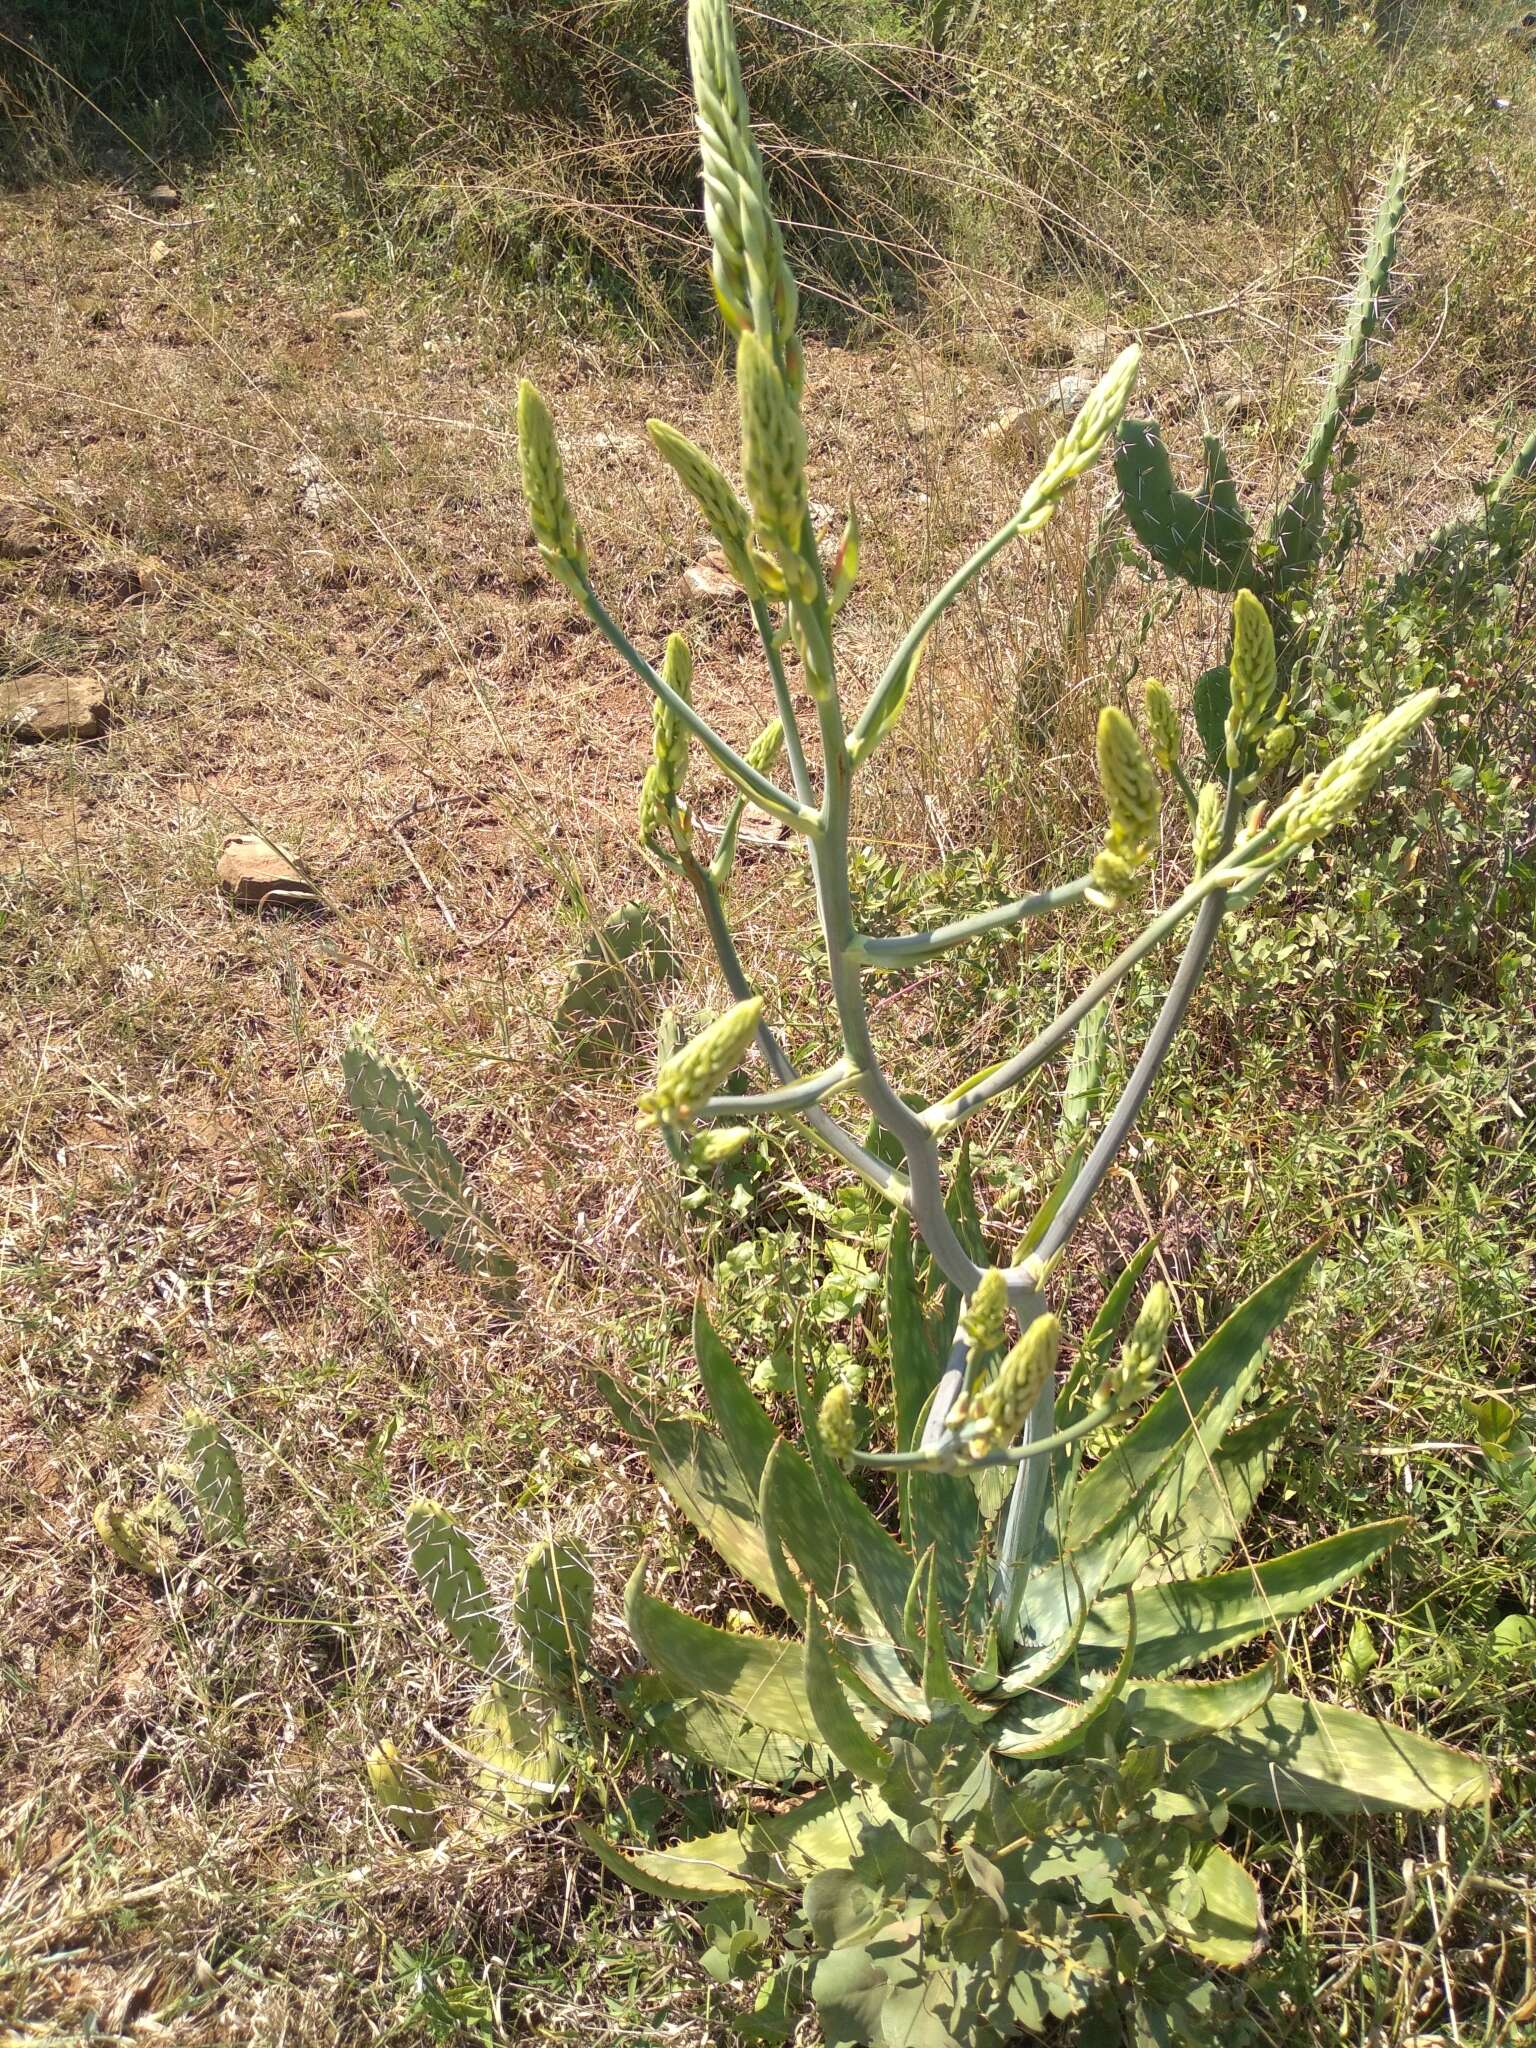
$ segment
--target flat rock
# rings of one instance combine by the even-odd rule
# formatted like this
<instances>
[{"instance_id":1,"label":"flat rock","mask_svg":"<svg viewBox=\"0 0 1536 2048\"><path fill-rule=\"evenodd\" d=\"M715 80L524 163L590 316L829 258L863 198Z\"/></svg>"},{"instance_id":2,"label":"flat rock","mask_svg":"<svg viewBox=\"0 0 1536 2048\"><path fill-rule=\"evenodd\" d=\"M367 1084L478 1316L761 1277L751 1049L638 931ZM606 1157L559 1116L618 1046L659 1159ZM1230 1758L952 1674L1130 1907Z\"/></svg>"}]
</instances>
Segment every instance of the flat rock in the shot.
<instances>
[{"instance_id":1,"label":"flat rock","mask_svg":"<svg viewBox=\"0 0 1536 2048\"><path fill-rule=\"evenodd\" d=\"M106 728L107 712L105 693L98 679L86 676L67 677L39 674L0 683L0 733L22 743L39 743L101 737Z\"/></svg>"},{"instance_id":2,"label":"flat rock","mask_svg":"<svg viewBox=\"0 0 1536 2048\"><path fill-rule=\"evenodd\" d=\"M1095 387L1096 378L1083 372L1070 371L1064 373L1050 384L1046 394L1046 402L1069 420L1078 412Z\"/></svg>"},{"instance_id":3,"label":"flat rock","mask_svg":"<svg viewBox=\"0 0 1536 2048\"><path fill-rule=\"evenodd\" d=\"M146 196L148 204L158 209L169 211L179 206L181 202L181 193L171 184L162 182L149 189Z\"/></svg>"},{"instance_id":4,"label":"flat rock","mask_svg":"<svg viewBox=\"0 0 1536 2048\"><path fill-rule=\"evenodd\" d=\"M745 594L730 573L723 554L712 552L687 569L684 580L688 589L696 594L712 600L745 600Z\"/></svg>"},{"instance_id":5,"label":"flat rock","mask_svg":"<svg viewBox=\"0 0 1536 2048\"><path fill-rule=\"evenodd\" d=\"M1007 408L983 425L980 431L980 440L987 445L996 447L1020 437L1027 423L1028 415L1024 408L1015 406Z\"/></svg>"},{"instance_id":6,"label":"flat rock","mask_svg":"<svg viewBox=\"0 0 1536 2048\"><path fill-rule=\"evenodd\" d=\"M371 315L366 307L353 307L337 311L331 317L331 325L344 332L360 330L368 325Z\"/></svg>"},{"instance_id":7,"label":"flat rock","mask_svg":"<svg viewBox=\"0 0 1536 2048\"><path fill-rule=\"evenodd\" d=\"M321 903L313 884L305 879L281 851L257 834L233 835L224 842L216 869L218 884L235 907L256 910L311 910Z\"/></svg>"}]
</instances>

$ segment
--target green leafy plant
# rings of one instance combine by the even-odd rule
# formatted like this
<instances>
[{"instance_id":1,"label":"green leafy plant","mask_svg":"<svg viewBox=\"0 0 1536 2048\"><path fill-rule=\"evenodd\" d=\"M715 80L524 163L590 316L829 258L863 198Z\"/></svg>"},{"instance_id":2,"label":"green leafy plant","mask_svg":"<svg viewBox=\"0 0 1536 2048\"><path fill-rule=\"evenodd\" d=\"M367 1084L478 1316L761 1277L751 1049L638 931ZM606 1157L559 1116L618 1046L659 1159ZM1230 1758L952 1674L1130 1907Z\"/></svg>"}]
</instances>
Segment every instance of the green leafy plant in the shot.
<instances>
[{"instance_id":1,"label":"green leafy plant","mask_svg":"<svg viewBox=\"0 0 1536 2048\"><path fill-rule=\"evenodd\" d=\"M602 603L546 406L526 381L519 399L520 467L542 560L653 696L653 745L638 807L642 845L694 895L733 1003L685 1045L668 1038L641 1112L686 1170L703 1135L779 1118L819 1141L891 1214L885 1284L894 1414L873 1419L868 1445L847 1377L812 1392L793 1353L786 1382L803 1424L800 1447L781 1434L701 1312L694 1340L715 1423L651 1415L636 1393L606 1381L608 1400L681 1510L795 1634L709 1626L630 1584L627 1622L655 1677L646 1726L729 1778L778 1789L739 1801L733 1826L659 1850L588 1837L615 1869L667 1895L716 1899L716 1974L737 1975L763 1952L767 1910L792 1909L787 1961L771 1974L754 2025L783 2036L809 1996L830 2042L984 2042L1127 2000L1167 2037L1187 2036L1213 2000L1195 1965L1242 1963L1263 1934L1256 1886L1220 1840L1234 1804L1333 1813L1454 1807L1489 1796L1481 1764L1411 1733L1286 1692L1277 1660L1186 1681L1315 1605L1383 1554L1403 1525L1383 1522L1260 1562L1233 1550L1286 1430L1283 1409L1246 1418L1265 1346L1306 1277L1303 1259L1265 1285L1156 1393L1174 1303L1154 1286L1119 1339L1152 1247L1135 1258L1071 1357L1048 1295L1057 1262L1145 1104L1231 908L1351 817L1438 699L1424 689L1364 724L1323 768L1253 810L1246 799L1289 758L1293 739L1267 607L1239 580L1218 778L1191 786L1166 692L1148 689L1151 756L1123 711L1101 712L1095 754L1108 819L1089 871L1052 888L911 931L869 933L853 909L849 825L855 777L902 717L929 633L990 562L1040 529L1116 432L1137 366L1130 348L1096 387L1007 522L923 607L856 715L845 715L835 629L860 563L856 520L824 562L809 512L796 288L770 208L724 0L691 0L689 32L716 296L736 347L745 498L707 453L659 421L650 438L700 511L749 603L772 688L774 717L743 753L694 704L694 661L678 633L654 666ZM1029 1043L925 1104L888 1077L870 1031L866 977L915 967L1036 915L1127 906L1151 865L1167 776L1191 819L1190 879ZM798 837L810 869L842 1053L820 1073L800 1073L741 964L727 903L738 829L749 800ZM1057 1179L1012 1264L990 1261L968 1199L962 1128L1070 1047ZM438 1611L496 1690L504 1648L451 1523L421 1508L412 1549ZM1127 975L1187 924L1185 948L1139 1060L1105 1107L1103 1008ZM441 1141L409 1105L384 1121L392 1178L440 1237L436 1188L462 1177L413 1170ZM687 789L697 746L738 792L706 859ZM374 1055L354 1045L348 1087L365 1107L397 1097ZM770 1085L737 1081L755 1051ZM888 1490L878 1513L852 1475ZM832 1108L858 1102L858 1129Z\"/></svg>"}]
</instances>

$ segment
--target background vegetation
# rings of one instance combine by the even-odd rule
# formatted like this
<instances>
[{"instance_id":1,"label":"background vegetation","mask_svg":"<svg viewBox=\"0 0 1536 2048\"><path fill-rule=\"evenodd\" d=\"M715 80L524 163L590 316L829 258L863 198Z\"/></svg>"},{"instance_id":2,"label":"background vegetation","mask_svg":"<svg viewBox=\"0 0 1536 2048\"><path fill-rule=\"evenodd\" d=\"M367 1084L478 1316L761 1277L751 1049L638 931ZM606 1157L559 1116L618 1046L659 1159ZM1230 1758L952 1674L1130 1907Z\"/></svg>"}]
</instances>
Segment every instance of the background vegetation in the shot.
<instances>
[{"instance_id":1,"label":"background vegetation","mask_svg":"<svg viewBox=\"0 0 1536 2048\"><path fill-rule=\"evenodd\" d=\"M623 1671L617 1589L645 1546L678 1602L720 1619L734 1603L614 1438L588 1374L608 1362L692 1391L686 1308L715 1259L718 1315L745 1354L806 1344L881 1371L864 1208L774 1142L682 1201L629 1121L651 1048L580 1067L549 1026L590 921L656 889L629 841L648 713L536 574L510 475L512 371L532 360L560 406L584 513L626 602L656 636L690 616L703 678L737 738L757 731L742 621L685 586L696 540L643 454L638 423L659 410L726 455L675 8L638 1L526 10L448 4L36 5L0 13L5 235L0 674L89 674L107 684L114 722L103 746L4 752L3 1335L0 2018L23 2040L707 2040L721 2024L690 1924L601 1882L559 1816L515 1839L423 1858L379 1828L360 1771L378 1737L454 1742L471 1684L423 1627L398 1536L413 1491L447 1496L475 1527L502 1591L538 1536L586 1534L604 1565L593 1661ZM1490 1753L1504 1778L1490 1830L1389 1825L1260 1839L1274 1935L1242 2022L1255 2042L1530 2039L1530 1728L1536 1543L1529 1470L1478 1412L1498 1392L1528 1429L1532 1392L1536 585L1518 532L1449 581L1397 578L1536 404L1536 53L1518 8L1281 6L1262 0L796 5L744 21L752 91L810 303L817 474L864 516L866 567L847 630L874 666L909 595L1007 508L1059 415L1058 379L1088 373L1134 331L1148 344L1145 403L1186 463L1212 421L1263 502L1313 405L1355 227L1384 153L1411 123L1416 180L1386 372L1359 464L1364 556L1315 606L1312 746L1425 680L1449 691L1432 743L1339 860L1298 877L1234 931L1139 1142L1075 1255L1074 1314L1152 1227L1195 1335L1252 1281L1320 1235L1324 1265L1273 1369L1301 1410L1267 1514L1277 1546L1407 1505L1415 1531L1360 1597L1288 1647L1307 1683ZM1069 871L1097 828L1083 763L1094 708L1151 669L1186 690L1220 642L1221 600L1179 597L1096 543L1109 486L945 630L862 826L865 905L902 922L931 898ZM339 1103L341 1029L362 1014L403 1050L520 1251L523 1307L493 1316L408 1233ZM162 1584L127 1573L91 1534L92 1505L175 1488L183 1405L219 1412L246 1464L254 1562L195 1547ZM1054 934L995 943L904 989L880 1020L913 1078L987 1048L1088 959ZM324 918L235 920L211 888L218 840L251 820L291 846L322 886ZM811 955L772 843L743 854L770 981L814 1006ZM992 1231L1020 1228L1053 1164L1028 1101L987 1135ZM1133 1053L1158 991L1150 981L1116 1011L1110 1060ZM667 995L690 1018L721 996L692 969ZM644 1759L606 1759L639 1798Z\"/></svg>"}]
</instances>

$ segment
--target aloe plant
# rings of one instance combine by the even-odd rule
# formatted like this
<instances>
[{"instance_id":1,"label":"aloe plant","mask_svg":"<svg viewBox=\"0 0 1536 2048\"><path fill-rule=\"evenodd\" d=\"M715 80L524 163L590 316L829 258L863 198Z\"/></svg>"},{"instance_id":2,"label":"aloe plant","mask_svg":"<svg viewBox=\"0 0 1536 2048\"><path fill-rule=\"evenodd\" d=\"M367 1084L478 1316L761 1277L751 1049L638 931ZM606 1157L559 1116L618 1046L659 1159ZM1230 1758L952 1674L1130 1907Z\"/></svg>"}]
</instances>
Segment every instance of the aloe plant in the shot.
<instances>
[{"instance_id":1,"label":"aloe plant","mask_svg":"<svg viewBox=\"0 0 1536 2048\"><path fill-rule=\"evenodd\" d=\"M1233 1806L1332 1815L1481 1804L1491 1788L1479 1761L1350 1709L1315 1704L1286 1686L1282 1655L1233 1661L1368 1567L1405 1525L1380 1521L1250 1565L1240 1531L1288 1431L1290 1410L1276 1406L1246 1421L1269 1340L1307 1279L1310 1253L1279 1273L1231 1315L1136 1420L1083 1443L1103 1379L1145 1374L1168 1326L1154 1291L1124 1342L1118 1340L1150 1246L1122 1273L1085 1336L1062 1390L1046 1500L1023 1539L1000 1497L913 1454L903 1469L895 1533L868 1509L807 1404L800 1446L779 1433L700 1308L694 1344L715 1425L655 1413L613 1380L604 1391L669 1495L765 1608L779 1609L793 1634L719 1629L654 1597L640 1567L626 1591L626 1621L668 1699L662 1733L727 1779L773 1790L739 1802L731 1825L654 1850L581 1829L601 1860L633 1885L665 1898L791 1905L790 1952L759 1991L756 2030L788 2039L796 2006L814 2001L826 2041L969 2048L1128 1998L1192 2038L1211 1995L1194 1965L1241 1966L1262 1946L1264 1920L1254 1879L1222 1840ZM899 1446L917 1454L957 1310L921 1285L909 1227L897 1221L886 1277ZM1220 1656L1224 1676L1183 1676Z\"/></svg>"},{"instance_id":2,"label":"aloe plant","mask_svg":"<svg viewBox=\"0 0 1536 2048\"><path fill-rule=\"evenodd\" d=\"M1353 813L1437 701L1425 690L1369 723L1320 771L1281 786L1297 738L1270 615L1247 577L1234 577L1230 690L1215 741L1219 772L1196 787L1185 771L1171 698L1147 685L1151 759L1131 719L1107 706L1096 731L1105 838L1088 870L1051 887L924 930L874 937L857 924L848 873L854 779L899 723L931 633L987 566L1040 530L1117 432L1138 364L1129 348L1095 388L1006 523L923 605L856 712L845 706L836 622L858 574L861 537L854 517L824 562L809 510L797 298L750 127L726 0L690 0L689 33L715 291L736 351L744 496L706 452L659 420L650 437L708 525L745 597L763 649L773 715L741 751L699 709L688 641L675 632L653 662L601 599L547 408L528 382L519 392L519 460L534 536L546 566L653 697L652 754L639 797L640 840L657 865L692 891L732 1001L695 1039L665 1053L640 1108L681 1166L708 1160L708 1140L782 1118L876 1190L893 1212L886 1289L894 1410L861 1445L847 1386L797 1393L802 1442L782 1436L700 1313L695 1345L715 1421L655 1416L616 1381L607 1396L671 1497L787 1629L715 1629L630 1584L626 1617L652 1673L632 1699L643 1729L736 1780L776 1788L724 1831L659 1850L587 1836L614 1869L664 1895L715 1898L731 1959L759 1944L758 1906L793 1903L801 1918L753 2025L782 2035L809 1996L831 2043L996 2041L1123 1994L1191 2027L1209 1990L1172 1958L1236 1965L1263 1931L1255 1885L1220 1839L1233 1804L1333 1813L1452 1807L1489 1795L1483 1767L1426 1739L1286 1691L1278 1659L1230 1661L1376 1560L1402 1525L1379 1523L1255 1565L1238 1535L1285 1433L1285 1411L1248 1412L1265 1346L1305 1279L1304 1259L1264 1287L1158 1392L1173 1302L1155 1286L1119 1340L1151 1248L1132 1262L1087 1335L1071 1348L1050 1296L1059 1258L1139 1117L1231 910ZM1136 899L1162 835L1165 776L1190 820L1189 878L1026 1044L925 1103L887 1074L870 1030L868 983L1039 915L1118 912ZM805 850L842 1051L819 1073L799 1071L739 955L728 899L738 833L749 800L785 826ZM964 1127L1070 1048L1058 1181L1016 1258L992 1263L965 1205ZM474 1271L490 1228L417 1100L364 1044L351 1047L347 1087L425 1228ZM424 1507L407 1538L440 1615L503 1701L507 1650L460 1535ZM1123 980L1183 929L1184 947L1139 1060L1113 1103L1104 1104L1104 1009ZM706 855L687 785L700 749L737 792ZM1207 493L1231 546L1240 521L1223 459L1210 458ZM882 1518L860 1490L859 1473L879 1473L893 1505ZM755 1052L768 1085L730 1086ZM1342 418L1359 366L1336 379Z\"/></svg>"}]
</instances>

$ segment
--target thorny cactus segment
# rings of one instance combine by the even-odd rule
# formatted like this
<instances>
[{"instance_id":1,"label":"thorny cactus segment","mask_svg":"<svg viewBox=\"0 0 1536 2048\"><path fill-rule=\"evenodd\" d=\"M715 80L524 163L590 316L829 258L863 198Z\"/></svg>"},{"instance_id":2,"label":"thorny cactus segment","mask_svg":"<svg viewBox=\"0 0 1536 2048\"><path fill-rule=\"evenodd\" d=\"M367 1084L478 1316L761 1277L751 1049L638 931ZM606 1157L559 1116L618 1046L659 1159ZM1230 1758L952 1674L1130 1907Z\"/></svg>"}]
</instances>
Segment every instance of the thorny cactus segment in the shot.
<instances>
[{"instance_id":1,"label":"thorny cactus segment","mask_svg":"<svg viewBox=\"0 0 1536 2048\"><path fill-rule=\"evenodd\" d=\"M1248 753L1259 750L1271 720L1277 682L1276 640L1265 607L1250 591L1240 591L1234 600L1231 659L1229 665L1231 700L1226 726L1227 767L1238 773L1246 766Z\"/></svg>"},{"instance_id":2,"label":"thorny cactus segment","mask_svg":"<svg viewBox=\"0 0 1536 2048\"><path fill-rule=\"evenodd\" d=\"M762 1017L763 1001L759 996L739 1002L664 1063L658 1073L654 1087L640 1102L641 1115L647 1123L664 1125L675 1130L687 1123L735 1071L753 1040Z\"/></svg>"},{"instance_id":3,"label":"thorny cactus segment","mask_svg":"<svg viewBox=\"0 0 1536 2048\"><path fill-rule=\"evenodd\" d=\"M589 560L581 531L567 496L562 463L550 414L533 384L525 378L520 383L518 403L518 445L523 488L536 541L548 570L578 599L582 597L581 579Z\"/></svg>"},{"instance_id":4,"label":"thorny cactus segment","mask_svg":"<svg viewBox=\"0 0 1536 2048\"><path fill-rule=\"evenodd\" d=\"M1131 721L1117 707L1107 706L1100 711L1096 741L1098 770L1110 822L1105 846L1094 865L1089 900L1110 908L1124 898L1135 877L1154 851L1161 808L1161 791Z\"/></svg>"},{"instance_id":5,"label":"thorny cactus segment","mask_svg":"<svg viewBox=\"0 0 1536 2048\"><path fill-rule=\"evenodd\" d=\"M708 455L686 436L659 419L647 421L647 432L658 453L671 467L700 510L712 534L724 554L733 575L750 598L759 595L759 583L751 554L751 517L730 482Z\"/></svg>"},{"instance_id":6,"label":"thorny cactus segment","mask_svg":"<svg viewBox=\"0 0 1536 2048\"><path fill-rule=\"evenodd\" d=\"M688 16L688 38L703 174L705 220L713 249L713 285L723 317L736 331L755 330L776 348L788 374L797 376L798 353L794 341L799 296L785 256L780 231L769 205L762 162L751 127L733 28L725 0L693 0Z\"/></svg>"}]
</instances>

